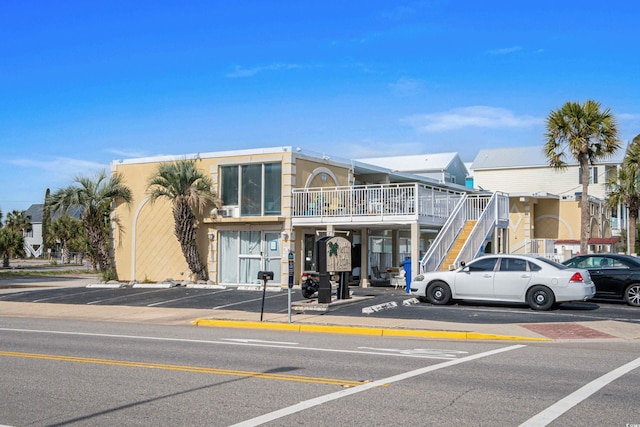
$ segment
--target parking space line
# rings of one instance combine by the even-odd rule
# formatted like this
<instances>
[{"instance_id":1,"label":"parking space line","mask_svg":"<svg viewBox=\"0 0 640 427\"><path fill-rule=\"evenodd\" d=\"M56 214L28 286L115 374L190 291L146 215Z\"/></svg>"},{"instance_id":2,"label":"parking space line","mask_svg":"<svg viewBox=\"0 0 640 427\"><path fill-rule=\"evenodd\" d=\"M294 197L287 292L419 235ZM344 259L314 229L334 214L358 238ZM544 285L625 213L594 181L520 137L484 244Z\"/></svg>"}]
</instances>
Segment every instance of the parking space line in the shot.
<instances>
[{"instance_id":1,"label":"parking space line","mask_svg":"<svg viewBox=\"0 0 640 427\"><path fill-rule=\"evenodd\" d=\"M232 289L225 289L227 290L222 290L204 293L195 295L191 295L183 297L167 300L151 304L148 304L147 307L153 307L170 303L183 300L194 298L197 298L209 295L218 294L220 293L232 291Z\"/></svg>"},{"instance_id":2,"label":"parking space line","mask_svg":"<svg viewBox=\"0 0 640 427\"><path fill-rule=\"evenodd\" d=\"M88 302L85 304L90 305L102 303L107 301L111 301L120 299L124 299L128 298L132 296L137 296L166 291L166 289L154 289L156 290L142 292L131 295L130 294L118 296L116 297L99 300Z\"/></svg>"},{"instance_id":3,"label":"parking space line","mask_svg":"<svg viewBox=\"0 0 640 427\"><path fill-rule=\"evenodd\" d=\"M102 290L96 290L94 291L88 291L78 292L67 294L52 296L54 297L43 298L31 301L31 302L36 303L44 302L53 300L66 298L71 297L78 295L85 295L88 293L100 292Z\"/></svg>"},{"instance_id":4,"label":"parking space line","mask_svg":"<svg viewBox=\"0 0 640 427\"><path fill-rule=\"evenodd\" d=\"M466 357L433 365L374 381L361 385L307 400L288 407L277 410L236 424L230 427L241 427L258 426L307 409L335 400L382 386L401 381L430 372L467 362L505 352L525 347L525 345L514 345L476 354Z\"/></svg>"},{"instance_id":5,"label":"parking space line","mask_svg":"<svg viewBox=\"0 0 640 427\"><path fill-rule=\"evenodd\" d=\"M539 426L545 426L558 418L566 412L618 378L635 369L640 367L640 357L606 374L587 384L528 420L521 424L520 427Z\"/></svg>"},{"instance_id":6,"label":"parking space line","mask_svg":"<svg viewBox=\"0 0 640 427\"><path fill-rule=\"evenodd\" d=\"M261 301L262 297L258 298L248 300L244 300L239 302L227 304L220 306L212 307L213 310L216 310L239 305L245 304L250 302ZM288 295L286 294L276 294L278 295L274 295L266 297L265 298L265 299L269 299L279 297L285 297Z\"/></svg>"}]
</instances>

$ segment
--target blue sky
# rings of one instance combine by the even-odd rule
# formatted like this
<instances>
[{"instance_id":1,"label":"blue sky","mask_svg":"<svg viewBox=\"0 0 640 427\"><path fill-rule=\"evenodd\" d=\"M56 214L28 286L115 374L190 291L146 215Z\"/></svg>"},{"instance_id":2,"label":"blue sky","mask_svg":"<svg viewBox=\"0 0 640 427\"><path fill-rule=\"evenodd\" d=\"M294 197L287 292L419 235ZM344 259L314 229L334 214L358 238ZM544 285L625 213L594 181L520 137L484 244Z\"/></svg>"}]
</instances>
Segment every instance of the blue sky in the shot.
<instances>
[{"instance_id":1,"label":"blue sky","mask_svg":"<svg viewBox=\"0 0 640 427\"><path fill-rule=\"evenodd\" d=\"M0 209L4 213L42 202L47 187L53 191L71 184L75 175L92 176L116 159L279 146L292 146L345 158L358 158L457 151L465 161L472 161L480 148L543 145L544 118L567 101L596 100L615 114L624 143L640 133L640 97L637 23L640 19L640 3L631 1L431 1L325 0L321 1L249 0L222 1L120 0L63 1L4 0L0 1Z\"/></svg>"}]
</instances>

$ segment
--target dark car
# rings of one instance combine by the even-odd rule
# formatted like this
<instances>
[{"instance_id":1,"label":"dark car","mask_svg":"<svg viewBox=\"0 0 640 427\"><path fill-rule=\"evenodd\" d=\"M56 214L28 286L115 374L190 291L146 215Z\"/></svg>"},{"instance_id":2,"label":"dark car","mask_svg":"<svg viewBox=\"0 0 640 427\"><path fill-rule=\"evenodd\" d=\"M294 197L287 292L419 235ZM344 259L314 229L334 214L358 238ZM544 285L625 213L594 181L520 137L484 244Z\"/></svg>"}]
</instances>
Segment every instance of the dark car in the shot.
<instances>
[{"instance_id":1,"label":"dark car","mask_svg":"<svg viewBox=\"0 0 640 427\"><path fill-rule=\"evenodd\" d=\"M596 294L594 298L613 299L624 299L630 306L640 306L640 259L633 256L617 254L588 254L584 255L578 255L563 262L567 267L587 269L596 287Z\"/></svg>"}]
</instances>

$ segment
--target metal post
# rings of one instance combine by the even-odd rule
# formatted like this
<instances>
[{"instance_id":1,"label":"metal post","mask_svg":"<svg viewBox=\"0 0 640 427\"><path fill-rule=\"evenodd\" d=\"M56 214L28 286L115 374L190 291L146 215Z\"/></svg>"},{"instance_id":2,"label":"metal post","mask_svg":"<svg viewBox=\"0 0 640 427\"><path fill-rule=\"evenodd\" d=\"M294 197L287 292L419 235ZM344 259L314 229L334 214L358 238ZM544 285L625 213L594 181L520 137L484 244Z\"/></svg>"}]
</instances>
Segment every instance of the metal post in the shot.
<instances>
[{"instance_id":1,"label":"metal post","mask_svg":"<svg viewBox=\"0 0 640 427\"><path fill-rule=\"evenodd\" d=\"M290 323L292 322L291 315L292 293L294 273L294 256L292 251L289 251L288 258L288 268L289 272L288 283L288 322Z\"/></svg>"},{"instance_id":2,"label":"metal post","mask_svg":"<svg viewBox=\"0 0 640 427\"><path fill-rule=\"evenodd\" d=\"M263 319L264 307L265 301L266 287L267 283L267 279L265 277L263 280L263 292L262 296L261 313L260 320L262 323Z\"/></svg>"}]
</instances>

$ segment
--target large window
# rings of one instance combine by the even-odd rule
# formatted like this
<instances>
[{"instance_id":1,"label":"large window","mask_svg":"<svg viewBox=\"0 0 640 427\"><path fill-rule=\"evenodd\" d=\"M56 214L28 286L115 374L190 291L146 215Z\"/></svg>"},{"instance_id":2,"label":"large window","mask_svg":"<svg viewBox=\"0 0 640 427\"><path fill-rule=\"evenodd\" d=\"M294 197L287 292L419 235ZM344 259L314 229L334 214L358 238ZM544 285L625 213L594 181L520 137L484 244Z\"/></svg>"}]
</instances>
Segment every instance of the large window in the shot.
<instances>
[{"instance_id":1,"label":"large window","mask_svg":"<svg viewBox=\"0 0 640 427\"><path fill-rule=\"evenodd\" d=\"M221 167L221 196L224 205L239 205L241 216L281 215L281 169L281 163L268 163L266 164L253 164Z\"/></svg>"}]
</instances>

